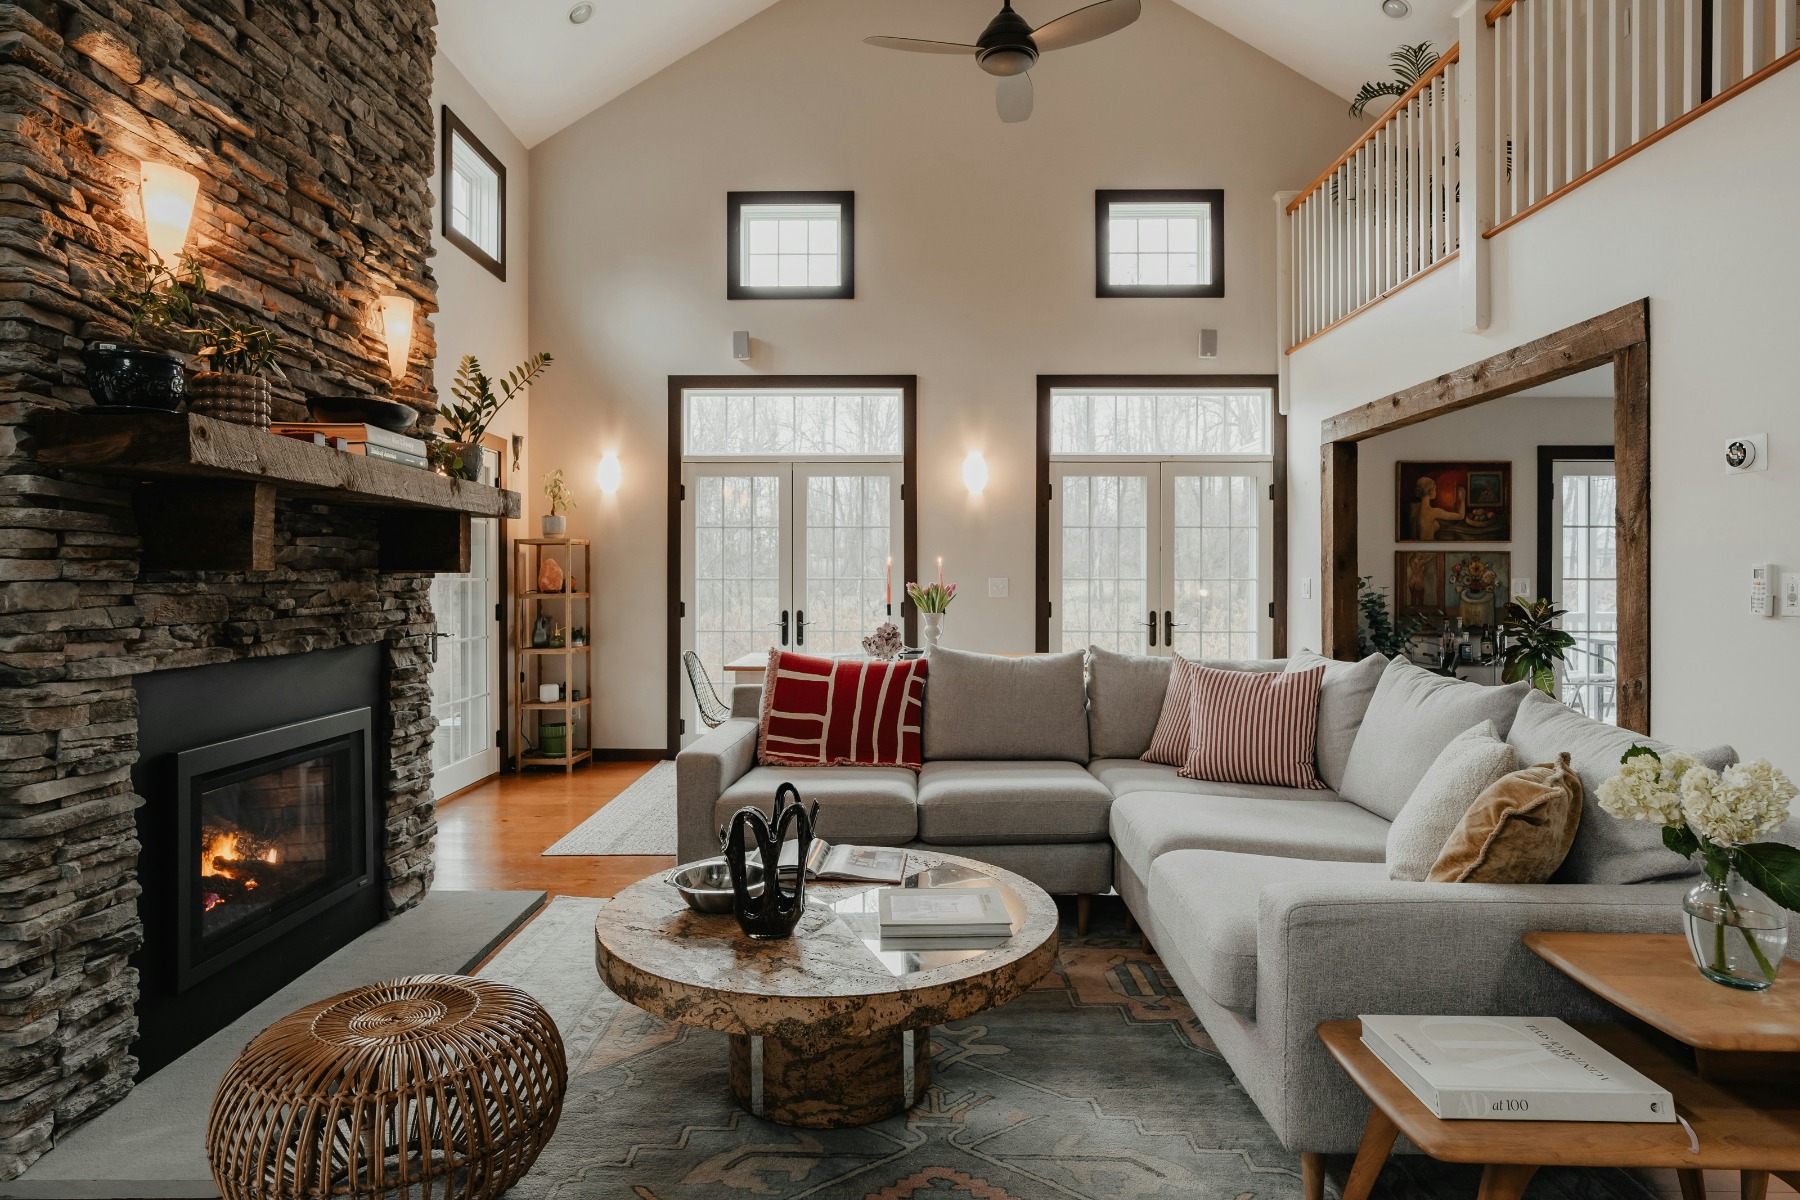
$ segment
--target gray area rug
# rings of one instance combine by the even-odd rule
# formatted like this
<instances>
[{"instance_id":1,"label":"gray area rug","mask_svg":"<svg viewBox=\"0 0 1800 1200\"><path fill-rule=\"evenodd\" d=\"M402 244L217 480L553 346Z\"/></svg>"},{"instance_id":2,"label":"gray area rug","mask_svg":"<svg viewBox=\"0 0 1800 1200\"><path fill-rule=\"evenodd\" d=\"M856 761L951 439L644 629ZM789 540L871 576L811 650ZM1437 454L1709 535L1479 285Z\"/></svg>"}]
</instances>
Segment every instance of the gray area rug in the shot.
<instances>
[{"instance_id":1,"label":"gray area rug","mask_svg":"<svg viewBox=\"0 0 1800 1200\"><path fill-rule=\"evenodd\" d=\"M508 1195L519 1198L685 1200L744 1198L886 1200L1204 1197L1210 1200L1299 1200L1298 1159L1282 1147L1216 1051L1156 958L1139 952L1135 937L1066 935L1057 968L1026 996L994 1012L933 1030L932 1080L926 1098L908 1114L855 1130L801 1130L768 1123L739 1110L727 1090L725 1035L667 1023L619 1001L598 982L592 962L592 925L605 901L559 897L481 972L521 986L546 1004L565 1037L571 1077L560 1127L528 1175ZM1391 1162L1376 1189L1383 1200L1476 1196L1478 1173L1409 1156ZM1532 1182L1531 1200L1650 1200L1654 1193L1623 1171L1549 1170Z\"/></svg>"},{"instance_id":2,"label":"gray area rug","mask_svg":"<svg viewBox=\"0 0 1800 1200\"><path fill-rule=\"evenodd\" d=\"M663 760L582 823L541 853L545 856L633 855L674 855L676 851L676 819L675 763Z\"/></svg>"}]
</instances>

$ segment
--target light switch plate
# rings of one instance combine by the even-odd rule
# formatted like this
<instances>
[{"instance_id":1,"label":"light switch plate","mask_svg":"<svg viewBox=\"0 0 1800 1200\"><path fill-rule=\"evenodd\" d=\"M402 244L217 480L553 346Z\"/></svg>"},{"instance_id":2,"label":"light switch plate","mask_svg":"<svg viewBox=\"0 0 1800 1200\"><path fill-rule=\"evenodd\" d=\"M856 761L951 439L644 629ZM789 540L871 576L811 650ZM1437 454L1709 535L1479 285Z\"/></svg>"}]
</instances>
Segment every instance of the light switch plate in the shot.
<instances>
[{"instance_id":1,"label":"light switch plate","mask_svg":"<svg viewBox=\"0 0 1800 1200\"><path fill-rule=\"evenodd\" d=\"M1779 576L1778 609L1781 617L1800 617L1800 571L1785 571Z\"/></svg>"},{"instance_id":2,"label":"light switch plate","mask_svg":"<svg viewBox=\"0 0 1800 1200\"><path fill-rule=\"evenodd\" d=\"M1313 592L1313 582L1311 577L1306 577L1302 582L1301 591L1302 599L1311 599Z\"/></svg>"},{"instance_id":3,"label":"light switch plate","mask_svg":"<svg viewBox=\"0 0 1800 1200\"><path fill-rule=\"evenodd\" d=\"M1511 585L1511 597L1530 600L1535 598L1532 594L1530 577L1513 577Z\"/></svg>"},{"instance_id":4,"label":"light switch plate","mask_svg":"<svg viewBox=\"0 0 1800 1200\"><path fill-rule=\"evenodd\" d=\"M1009 579L1005 577L989 577L988 582L988 594L990 598L1004 598L1008 597Z\"/></svg>"}]
</instances>

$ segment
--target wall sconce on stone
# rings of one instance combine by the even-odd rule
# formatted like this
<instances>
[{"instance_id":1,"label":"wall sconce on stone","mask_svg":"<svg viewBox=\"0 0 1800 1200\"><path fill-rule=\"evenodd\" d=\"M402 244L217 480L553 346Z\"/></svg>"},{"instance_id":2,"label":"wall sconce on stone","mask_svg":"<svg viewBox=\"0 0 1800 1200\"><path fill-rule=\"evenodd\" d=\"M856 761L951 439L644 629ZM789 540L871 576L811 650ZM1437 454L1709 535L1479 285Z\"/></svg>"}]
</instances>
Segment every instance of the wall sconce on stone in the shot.
<instances>
[{"instance_id":1,"label":"wall sconce on stone","mask_svg":"<svg viewBox=\"0 0 1800 1200\"><path fill-rule=\"evenodd\" d=\"M977 451L971 451L966 457L962 467L962 477L970 496L977 496L982 493L989 480L989 469L982 454Z\"/></svg>"},{"instance_id":2,"label":"wall sconce on stone","mask_svg":"<svg viewBox=\"0 0 1800 1200\"><path fill-rule=\"evenodd\" d=\"M416 304L412 297L396 294L380 296L382 330L386 345L390 375L395 380L403 379L407 373L412 339Z\"/></svg>"},{"instance_id":3,"label":"wall sconce on stone","mask_svg":"<svg viewBox=\"0 0 1800 1200\"><path fill-rule=\"evenodd\" d=\"M144 161L140 163L140 196L143 212L146 242L150 250L172 266L179 260L186 243L198 194L198 179L189 172L167 164Z\"/></svg>"},{"instance_id":4,"label":"wall sconce on stone","mask_svg":"<svg viewBox=\"0 0 1800 1200\"><path fill-rule=\"evenodd\" d=\"M596 469L596 481L603 493L610 496L616 493L622 483L622 469L617 452L609 450L604 452Z\"/></svg>"}]
</instances>

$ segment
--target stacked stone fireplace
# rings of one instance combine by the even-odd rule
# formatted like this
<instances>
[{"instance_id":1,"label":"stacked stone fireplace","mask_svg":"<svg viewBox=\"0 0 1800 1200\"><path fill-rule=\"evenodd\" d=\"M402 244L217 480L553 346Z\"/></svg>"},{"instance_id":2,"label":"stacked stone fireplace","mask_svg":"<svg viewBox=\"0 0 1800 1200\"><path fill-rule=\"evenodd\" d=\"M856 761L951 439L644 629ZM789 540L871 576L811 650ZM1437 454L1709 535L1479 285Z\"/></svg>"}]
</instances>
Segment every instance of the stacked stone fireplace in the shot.
<instances>
[{"instance_id":1,"label":"stacked stone fireplace","mask_svg":"<svg viewBox=\"0 0 1800 1200\"><path fill-rule=\"evenodd\" d=\"M31 421L40 410L88 407L78 354L86 341L124 336L121 311L104 297L114 255L144 245L136 185L140 159L175 164L202 180L191 239L222 314L267 325L287 346L275 415L302 420L306 397L376 394L433 409L431 329L421 320L406 379L390 381L377 316L380 294L409 293L429 313L436 295L429 269L434 124L429 102L434 13L429 0L25 0L0 7L0 1179L15 1177L68 1131L122 1097L135 1078L145 932L140 893L164 850L139 838L146 817L139 709L166 689L143 687L148 678L229 664L363 651L373 657L370 774L376 919L417 904L431 884L435 825L430 792L429 575L380 572L376 520L366 508L281 498L276 509L275 569L245 573L147 571L134 518L134 480L46 468L37 462Z\"/></svg>"}]
</instances>

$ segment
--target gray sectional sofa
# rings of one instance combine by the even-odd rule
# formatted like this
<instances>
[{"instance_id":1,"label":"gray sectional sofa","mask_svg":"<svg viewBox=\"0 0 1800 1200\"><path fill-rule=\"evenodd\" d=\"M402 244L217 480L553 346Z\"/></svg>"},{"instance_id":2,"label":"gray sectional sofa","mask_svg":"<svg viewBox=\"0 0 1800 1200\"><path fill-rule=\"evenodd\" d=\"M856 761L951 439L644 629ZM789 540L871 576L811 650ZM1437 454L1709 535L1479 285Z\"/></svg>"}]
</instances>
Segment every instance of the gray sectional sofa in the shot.
<instances>
[{"instance_id":1,"label":"gray sectional sofa","mask_svg":"<svg viewBox=\"0 0 1800 1200\"><path fill-rule=\"evenodd\" d=\"M1598 808L1593 794L1629 745L1649 740L1591 720L1522 685L1494 688L1439 677L1402 661L1330 662L1320 700L1315 762L1324 791L1184 780L1173 767L1139 761L1157 726L1171 661L1094 651L1015 660L943 650L933 656L925 701L923 772L874 768L765 768L755 764L757 688L738 688L733 719L683 750L677 760L680 857L717 854L717 830L741 804L768 805L779 782L790 779L821 806L820 835L828 839L944 850L1016 870L1054 894L1092 895L1116 888L1264 1116L1291 1150L1346 1154L1355 1150L1368 1107L1315 1038L1319 1021L1377 1012L1554 1015L1574 1020L1604 1017L1606 1007L1523 949L1519 937L1529 930L1678 932L1685 871L1651 826L1616 821ZM1582 828L1568 860L1551 884L1529 886L1395 882L1385 866L1389 826L1445 744L1487 719L1529 765L1567 751L1588 792ZM1304 653L1293 660L1209 664L1233 669L1280 670L1326 661ZM1715 766L1736 760L1729 746L1698 753Z\"/></svg>"}]
</instances>

